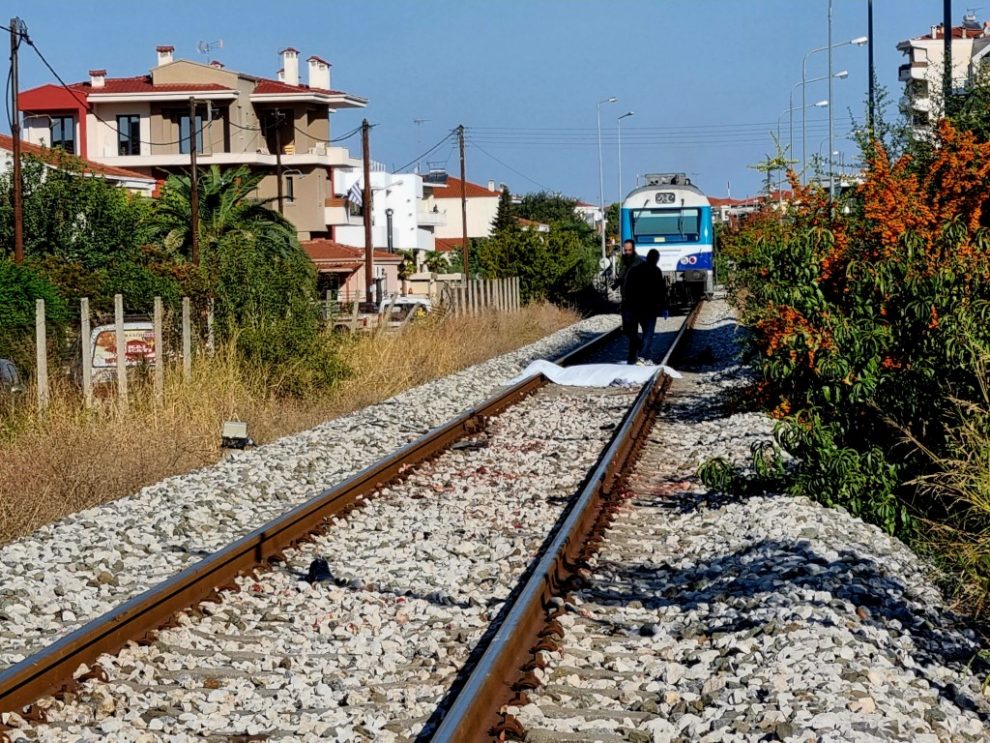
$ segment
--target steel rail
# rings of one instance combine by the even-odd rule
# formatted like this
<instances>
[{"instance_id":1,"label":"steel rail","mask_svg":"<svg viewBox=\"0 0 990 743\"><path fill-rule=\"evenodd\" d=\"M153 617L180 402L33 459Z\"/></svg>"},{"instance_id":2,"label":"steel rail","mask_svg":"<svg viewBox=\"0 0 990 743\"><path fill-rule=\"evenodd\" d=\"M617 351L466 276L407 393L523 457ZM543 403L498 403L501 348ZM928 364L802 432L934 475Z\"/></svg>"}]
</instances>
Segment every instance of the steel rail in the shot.
<instances>
[{"instance_id":1,"label":"steel rail","mask_svg":"<svg viewBox=\"0 0 990 743\"><path fill-rule=\"evenodd\" d=\"M594 547L588 540L614 488L648 424L650 411L655 409L670 383L669 375L657 374L643 387L582 490L564 515L551 540L537 557L535 566L518 592L509 611L430 739L434 743L474 743L489 739L521 739L522 730L516 721L503 713L503 708L517 692L537 686L534 676L524 673L536 650L550 648L561 629L550 624L560 610L560 601L553 601L567 591L568 582L576 575L582 561ZM685 319L660 365L667 365L695 320L703 302L699 302Z\"/></svg>"},{"instance_id":2,"label":"steel rail","mask_svg":"<svg viewBox=\"0 0 990 743\"><path fill-rule=\"evenodd\" d=\"M214 596L218 590L233 587L234 578L268 562L281 559L283 550L323 527L329 519L352 508L387 482L402 475L410 468L434 456L458 440L481 429L485 419L498 414L546 384L546 378L541 375L528 378L491 397L333 487L326 490L161 583L132 598L0 673L0 711L40 715L43 711L26 707L41 697L73 685L75 672L83 664L92 665L103 653L114 653L128 642L135 641L168 624L175 614ZM555 360L559 365L569 365L596 352L622 334L619 327L595 337ZM0 741L4 730L0 725Z\"/></svg>"}]
</instances>

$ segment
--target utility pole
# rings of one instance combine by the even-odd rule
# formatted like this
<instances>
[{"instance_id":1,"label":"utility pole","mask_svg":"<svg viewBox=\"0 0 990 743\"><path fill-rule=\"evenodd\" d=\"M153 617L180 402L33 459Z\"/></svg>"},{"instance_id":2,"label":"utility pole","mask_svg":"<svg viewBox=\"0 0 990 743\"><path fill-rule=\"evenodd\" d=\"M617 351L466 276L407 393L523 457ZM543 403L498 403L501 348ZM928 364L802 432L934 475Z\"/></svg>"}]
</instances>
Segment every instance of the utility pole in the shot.
<instances>
[{"instance_id":1,"label":"utility pole","mask_svg":"<svg viewBox=\"0 0 990 743\"><path fill-rule=\"evenodd\" d=\"M875 126L875 84L874 51L873 8L873 0L868 0L868 74L869 78L868 83L868 118L867 123L870 137L875 136L874 128Z\"/></svg>"},{"instance_id":2,"label":"utility pole","mask_svg":"<svg viewBox=\"0 0 990 743\"><path fill-rule=\"evenodd\" d=\"M280 110L276 110L273 115L275 130L275 143L277 190L277 198L278 210L280 214L284 214L284 200L283 189L282 166L282 150L280 132L280 128L283 118L283 114Z\"/></svg>"},{"instance_id":3,"label":"utility pole","mask_svg":"<svg viewBox=\"0 0 990 743\"><path fill-rule=\"evenodd\" d=\"M952 17L951 0L943 0L943 42L944 46L943 93L943 115L947 117L950 113L950 100L952 96Z\"/></svg>"},{"instance_id":4,"label":"utility pole","mask_svg":"<svg viewBox=\"0 0 990 743\"><path fill-rule=\"evenodd\" d=\"M372 190L370 180L370 146L369 137L370 125L367 119L363 119L362 126L363 172L364 181L363 198L363 219L365 243L365 267L366 301L372 303L373 261L372 222Z\"/></svg>"},{"instance_id":5,"label":"utility pole","mask_svg":"<svg viewBox=\"0 0 990 743\"><path fill-rule=\"evenodd\" d=\"M832 87L833 81L832 53L833 49L832 38L832 29L833 7L832 0L828 0L828 49L827 53L828 61L828 101L829 105L828 116L828 174L829 192L828 196L830 207L834 200L833 149L833 120L834 100Z\"/></svg>"},{"instance_id":6,"label":"utility pole","mask_svg":"<svg viewBox=\"0 0 990 743\"><path fill-rule=\"evenodd\" d=\"M462 258L464 269L465 280L469 274L469 255L467 221L466 182L465 150L464 137L465 126L459 125L457 129L459 143L460 165L461 195L462 229Z\"/></svg>"},{"instance_id":7,"label":"utility pole","mask_svg":"<svg viewBox=\"0 0 990 743\"><path fill-rule=\"evenodd\" d=\"M24 258L23 225L23 202L21 168L21 145L20 118L18 106L18 51L23 25L18 17L13 17L10 22L11 66L12 106L12 119L11 130L13 142L13 191L14 223L14 262L20 264Z\"/></svg>"},{"instance_id":8,"label":"utility pole","mask_svg":"<svg viewBox=\"0 0 990 743\"><path fill-rule=\"evenodd\" d=\"M200 261L199 246L199 210L197 160L196 133L196 108L197 100L190 96L189 101L189 125L191 172L190 188L191 228L191 259L194 265L198 265Z\"/></svg>"}]
</instances>

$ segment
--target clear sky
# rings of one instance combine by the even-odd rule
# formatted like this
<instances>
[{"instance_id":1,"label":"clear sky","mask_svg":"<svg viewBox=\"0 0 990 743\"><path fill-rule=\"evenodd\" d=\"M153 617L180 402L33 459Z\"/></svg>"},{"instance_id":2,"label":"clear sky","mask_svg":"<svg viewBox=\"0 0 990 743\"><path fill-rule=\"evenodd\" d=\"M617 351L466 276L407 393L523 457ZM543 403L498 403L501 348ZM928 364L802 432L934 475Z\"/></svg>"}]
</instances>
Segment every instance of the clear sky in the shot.
<instances>
[{"instance_id":1,"label":"clear sky","mask_svg":"<svg viewBox=\"0 0 990 743\"><path fill-rule=\"evenodd\" d=\"M313 53L332 62L333 87L370 99L368 109L336 113L332 124L334 136L356 127L365 115L373 124L372 157L393 167L408 163L462 122L468 129L467 170L469 180L506 182L515 193L546 188L597 203L599 195L596 102L615 95L620 102L601 106L607 202L619 192L616 118L630 110L636 113L622 122L623 191L632 188L637 173L683 170L709 194L743 196L760 190L760 174L748 167L773 150L769 133L780 119L784 144L788 143L788 94L801 78L802 58L827 40L827 0L294 0L270 1L172 0L160 3L114 0L16 0L4 3L7 15L19 15L39 48L66 82L85 80L90 68L107 68L109 77L146 73L155 63L155 46L174 44L176 58L221 60L228 68L273 77L281 62L276 52L289 45L300 50L301 76L305 81L305 59ZM895 48L899 40L924 34L943 17L941 0L875 0L875 63L880 84L888 89L894 106L902 91L896 72L904 57ZM867 49L848 45L834 50L833 69L849 71L848 79L835 82L833 112L837 148L848 161L855 157L854 145L841 137L850 130L851 116L863 120L867 87ZM867 0L833 0L833 44L867 34ZM22 46L21 90L54 81L31 49ZM808 154L827 151L826 111L816 108L808 112ZM457 173L457 151L447 142L425 159ZM808 59L808 78L825 75L827 55L818 52ZM827 98L825 81L807 85L809 103ZM208 58L196 50L199 41L224 41ZM800 158L800 111L795 112L795 153ZM956 0L953 21L959 23L966 8ZM795 106L801 101L799 86L793 89Z\"/></svg>"}]
</instances>

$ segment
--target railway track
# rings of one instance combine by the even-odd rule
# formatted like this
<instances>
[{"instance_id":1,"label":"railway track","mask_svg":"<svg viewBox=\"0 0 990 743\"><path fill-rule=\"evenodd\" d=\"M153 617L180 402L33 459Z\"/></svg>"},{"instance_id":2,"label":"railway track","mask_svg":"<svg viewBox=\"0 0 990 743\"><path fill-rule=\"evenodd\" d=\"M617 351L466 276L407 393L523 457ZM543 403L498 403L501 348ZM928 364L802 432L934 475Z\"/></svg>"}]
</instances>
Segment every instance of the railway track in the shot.
<instances>
[{"instance_id":1,"label":"railway track","mask_svg":"<svg viewBox=\"0 0 990 743\"><path fill-rule=\"evenodd\" d=\"M106 739L153 740L165 735L227 740L253 736L268 739L329 736L344 740L390 740L431 733L438 717L436 702L455 684L492 621L509 612L504 603L554 524L575 510L567 504L611 436L612 444L588 482L605 472L610 478L629 449L628 439L655 392L650 384L630 408L630 392L620 389L575 392L543 387L541 377L514 386L348 480L0 674L0 704L11 740ZM614 333L596 339L560 360L564 364L590 356L616 337ZM377 533L408 536L395 542L376 538ZM440 567L432 576L422 572L423 563ZM217 727L205 722L218 716L228 722Z\"/></svg>"}]
</instances>

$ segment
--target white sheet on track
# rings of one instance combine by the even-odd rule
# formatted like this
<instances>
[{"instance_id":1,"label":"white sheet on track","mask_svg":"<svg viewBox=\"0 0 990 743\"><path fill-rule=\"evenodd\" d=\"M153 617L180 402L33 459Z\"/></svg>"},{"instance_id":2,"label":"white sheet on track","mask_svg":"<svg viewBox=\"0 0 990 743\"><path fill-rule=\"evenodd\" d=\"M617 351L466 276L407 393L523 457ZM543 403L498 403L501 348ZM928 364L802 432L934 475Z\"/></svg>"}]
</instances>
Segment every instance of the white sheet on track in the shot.
<instances>
[{"instance_id":1,"label":"white sheet on track","mask_svg":"<svg viewBox=\"0 0 990 743\"><path fill-rule=\"evenodd\" d=\"M537 360L530 363L521 374L505 382L506 387L541 373L554 383L566 386L605 387L616 385L630 385L643 384L660 370L674 378L680 378L681 374L666 366L642 366L619 364L591 364L562 367L546 360Z\"/></svg>"}]
</instances>

